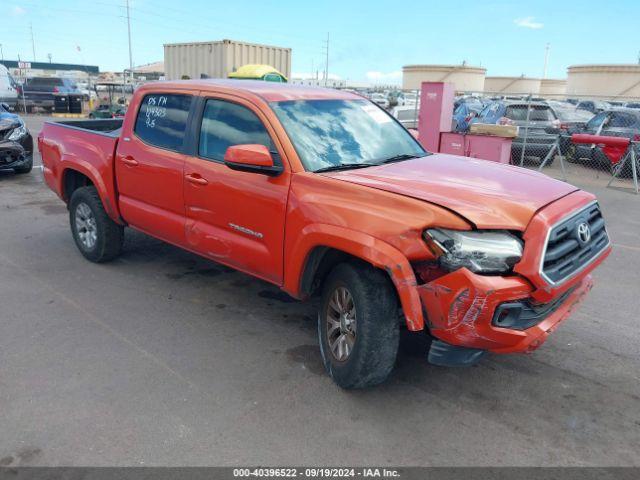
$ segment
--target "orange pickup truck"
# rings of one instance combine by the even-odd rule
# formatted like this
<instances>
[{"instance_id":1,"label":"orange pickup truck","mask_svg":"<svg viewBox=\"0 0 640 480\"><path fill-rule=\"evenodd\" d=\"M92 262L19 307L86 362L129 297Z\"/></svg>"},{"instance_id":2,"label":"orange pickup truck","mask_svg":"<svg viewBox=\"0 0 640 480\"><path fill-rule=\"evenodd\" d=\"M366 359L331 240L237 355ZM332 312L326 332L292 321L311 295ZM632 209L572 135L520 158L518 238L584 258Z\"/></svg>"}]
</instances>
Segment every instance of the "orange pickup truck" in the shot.
<instances>
[{"instance_id":1,"label":"orange pickup truck","mask_svg":"<svg viewBox=\"0 0 640 480\"><path fill-rule=\"evenodd\" d=\"M345 388L367 387L384 381L394 368L401 326L425 333L427 361L442 366L472 365L486 353L532 352L566 318L592 285L590 273L612 249L600 208L592 194L526 169L456 156L429 153L392 117L370 101L348 92L255 81L200 80L150 83L136 91L124 120L47 122L38 139L47 184L68 204L72 235L81 253L92 262L110 261L122 251L124 227L133 228L276 285L298 300L319 294L318 336L325 368L337 384Z\"/></svg>"}]
</instances>

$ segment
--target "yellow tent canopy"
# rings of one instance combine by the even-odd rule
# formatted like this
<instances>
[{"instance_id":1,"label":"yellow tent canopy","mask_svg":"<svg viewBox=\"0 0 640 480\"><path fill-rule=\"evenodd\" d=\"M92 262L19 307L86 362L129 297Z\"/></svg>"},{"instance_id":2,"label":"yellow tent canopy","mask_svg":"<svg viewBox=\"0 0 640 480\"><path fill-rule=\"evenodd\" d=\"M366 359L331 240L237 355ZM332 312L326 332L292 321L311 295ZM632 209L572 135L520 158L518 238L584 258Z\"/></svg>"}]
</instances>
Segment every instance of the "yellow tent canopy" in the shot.
<instances>
[{"instance_id":1,"label":"yellow tent canopy","mask_svg":"<svg viewBox=\"0 0 640 480\"><path fill-rule=\"evenodd\" d=\"M235 72L229 73L228 78L245 79L263 79L267 80L266 76L270 74L280 76L285 83L287 79L283 74L273 67L269 65L259 64L248 64L238 68Z\"/></svg>"}]
</instances>

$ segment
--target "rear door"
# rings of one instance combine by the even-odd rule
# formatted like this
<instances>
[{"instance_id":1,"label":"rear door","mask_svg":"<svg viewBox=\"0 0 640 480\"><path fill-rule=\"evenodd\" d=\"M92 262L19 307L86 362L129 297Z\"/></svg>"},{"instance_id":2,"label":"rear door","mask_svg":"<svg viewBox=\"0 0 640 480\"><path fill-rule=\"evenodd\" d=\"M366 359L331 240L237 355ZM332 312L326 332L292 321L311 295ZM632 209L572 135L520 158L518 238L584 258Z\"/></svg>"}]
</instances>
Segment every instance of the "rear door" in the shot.
<instances>
[{"instance_id":1,"label":"rear door","mask_svg":"<svg viewBox=\"0 0 640 480\"><path fill-rule=\"evenodd\" d=\"M289 167L281 156L282 152L274 131L264 115L251 103L238 97L221 95L201 100L199 128L193 143L193 155L186 159L184 185L186 213L186 239L189 248L215 260L280 285L283 277L283 249L286 209L290 178ZM224 157L227 147L240 144L261 144L267 146L272 153L275 165L282 165L285 170L278 176L269 176L258 173L232 170L224 164Z\"/></svg>"},{"instance_id":2,"label":"rear door","mask_svg":"<svg viewBox=\"0 0 640 480\"><path fill-rule=\"evenodd\" d=\"M177 245L183 245L185 220L183 185L183 170L186 156L183 151L194 95L189 92L154 92L145 95L138 104L130 106L131 114L126 117L122 135L117 150L115 164L121 214L129 224L152 235Z\"/></svg>"}]
</instances>

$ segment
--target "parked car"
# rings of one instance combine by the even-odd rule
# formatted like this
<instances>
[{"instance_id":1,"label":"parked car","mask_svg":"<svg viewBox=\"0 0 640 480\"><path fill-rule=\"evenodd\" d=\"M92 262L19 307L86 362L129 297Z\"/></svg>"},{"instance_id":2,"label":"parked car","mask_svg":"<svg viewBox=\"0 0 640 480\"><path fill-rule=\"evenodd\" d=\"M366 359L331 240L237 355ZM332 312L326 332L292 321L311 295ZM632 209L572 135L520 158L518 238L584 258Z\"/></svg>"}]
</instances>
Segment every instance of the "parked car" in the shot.
<instances>
[{"instance_id":1,"label":"parked car","mask_svg":"<svg viewBox=\"0 0 640 480\"><path fill-rule=\"evenodd\" d=\"M16 174L23 174L28 173L32 170L33 162L33 139L22 119L16 114L10 112L8 103L0 103L0 170L13 170Z\"/></svg>"},{"instance_id":2,"label":"parked car","mask_svg":"<svg viewBox=\"0 0 640 480\"><path fill-rule=\"evenodd\" d=\"M122 252L124 227L131 227L276 285L298 300L319 295L317 316L320 353L328 374L343 388L362 388L383 382L392 371L398 353L400 320L412 331L425 331L430 337L427 360L441 366L474 365L485 353L529 352L539 347L584 297L592 285L590 273L612 250L600 209L593 195L540 173L491 162L426 152L413 137L384 111L359 96L337 90L293 87L282 83L210 80L182 82L151 82L136 91L124 120L46 122L39 137L45 182L69 207L71 233L82 256L95 263L114 259Z\"/></svg>"},{"instance_id":3,"label":"parked car","mask_svg":"<svg viewBox=\"0 0 640 480\"><path fill-rule=\"evenodd\" d=\"M417 105L419 108L420 100L419 92L404 92L403 95L403 106L409 106L414 107Z\"/></svg>"},{"instance_id":4,"label":"parked car","mask_svg":"<svg viewBox=\"0 0 640 480\"><path fill-rule=\"evenodd\" d=\"M27 111L30 112L36 107L41 107L48 111L52 111L54 107L55 94L60 93L80 93L75 83L72 79L63 77L35 77L26 80L26 82L19 87L18 91L21 102L23 96Z\"/></svg>"},{"instance_id":5,"label":"parked car","mask_svg":"<svg viewBox=\"0 0 640 480\"><path fill-rule=\"evenodd\" d=\"M261 80L270 82L285 83L289 80L282 73L270 65L258 64L249 64L239 67L235 72L229 73L228 78L251 80Z\"/></svg>"},{"instance_id":6,"label":"parked car","mask_svg":"<svg viewBox=\"0 0 640 480\"><path fill-rule=\"evenodd\" d=\"M89 118L92 119L122 118L123 118L126 112L126 106L114 104L115 105L100 104L93 111L89 113Z\"/></svg>"},{"instance_id":7,"label":"parked car","mask_svg":"<svg viewBox=\"0 0 640 480\"><path fill-rule=\"evenodd\" d=\"M601 112L594 116L585 126L581 133L586 133L596 135L626 137L635 141L640 141L640 110L629 108L616 108ZM602 150L598 145L577 144L575 148L574 160L594 164L594 163L613 173L618 161L612 161Z\"/></svg>"},{"instance_id":8,"label":"parked car","mask_svg":"<svg viewBox=\"0 0 640 480\"><path fill-rule=\"evenodd\" d=\"M594 116L591 112L584 110L577 110L574 105L567 102L553 101L548 101L547 103L560 121L559 132L567 135L560 136L560 147L562 155L571 155L573 147L569 135L575 133L579 133L583 131L588 121Z\"/></svg>"},{"instance_id":9,"label":"parked car","mask_svg":"<svg viewBox=\"0 0 640 480\"><path fill-rule=\"evenodd\" d=\"M399 106L393 107L391 111L391 115L397 119L405 128L410 129L418 129L418 110L415 105L411 106Z\"/></svg>"},{"instance_id":10,"label":"parked car","mask_svg":"<svg viewBox=\"0 0 640 480\"><path fill-rule=\"evenodd\" d=\"M376 104L385 109L389 108L389 101L386 95L385 95L381 93L373 93L370 98L372 102L376 103Z\"/></svg>"},{"instance_id":11,"label":"parked car","mask_svg":"<svg viewBox=\"0 0 640 480\"><path fill-rule=\"evenodd\" d=\"M454 102L453 123L452 127L453 131L460 132L465 132L468 130L472 120L481 112L484 107L483 101L476 97L465 97L467 98L462 98Z\"/></svg>"},{"instance_id":12,"label":"parked car","mask_svg":"<svg viewBox=\"0 0 640 480\"><path fill-rule=\"evenodd\" d=\"M560 121L551 108L546 102L534 102L510 100L502 100L491 103L482 110L478 116L472 119L471 123L486 123L491 124L514 125L519 127L519 133L512 143L512 163L519 165L522 157L522 152L524 147L524 159L529 162L541 162L547 155L557 140L560 129ZM550 165L554 159L550 159L546 165Z\"/></svg>"},{"instance_id":13,"label":"parked car","mask_svg":"<svg viewBox=\"0 0 640 480\"><path fill-rule=\"evenodd\" d=\"M16 88L16 83L5 66L0 63L0 103L3 103L9 107L9 109L15 110L17 105L18 95Z\"/></svg>"},{"instance_id":14,"label":"parked car","mask_svg":"<svg viewBox=\"0 0 640 480\"><path fill-rule=\"evenodd\" d=\"M576 105L576 110L585 110L595 114L611 108L611 105L607 102L595 100L587 100L581 101Z\"/></svg>"}]
</instances>

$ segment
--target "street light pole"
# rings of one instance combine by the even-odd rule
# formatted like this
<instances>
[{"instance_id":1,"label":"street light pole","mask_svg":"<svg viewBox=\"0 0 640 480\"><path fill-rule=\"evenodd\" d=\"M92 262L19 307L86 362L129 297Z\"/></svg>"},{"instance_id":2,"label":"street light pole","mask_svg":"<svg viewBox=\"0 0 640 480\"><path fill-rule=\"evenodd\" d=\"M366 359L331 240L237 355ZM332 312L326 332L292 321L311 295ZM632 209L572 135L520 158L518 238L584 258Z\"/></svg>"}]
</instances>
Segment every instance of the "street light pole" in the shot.
<instances>
[{"instance_id":1,"label":"street light pole","mask_svg":"<svg viewBox=\"0 0 640 480\"><path fill-rule=\"evenodd\" d=\"M130 13L129 0L126 0L126 13L127 19L128 37L129 57L129 61L131 82L133 85L133 68L132 51L131 36Z\"/></svg>"}]
</instances>

